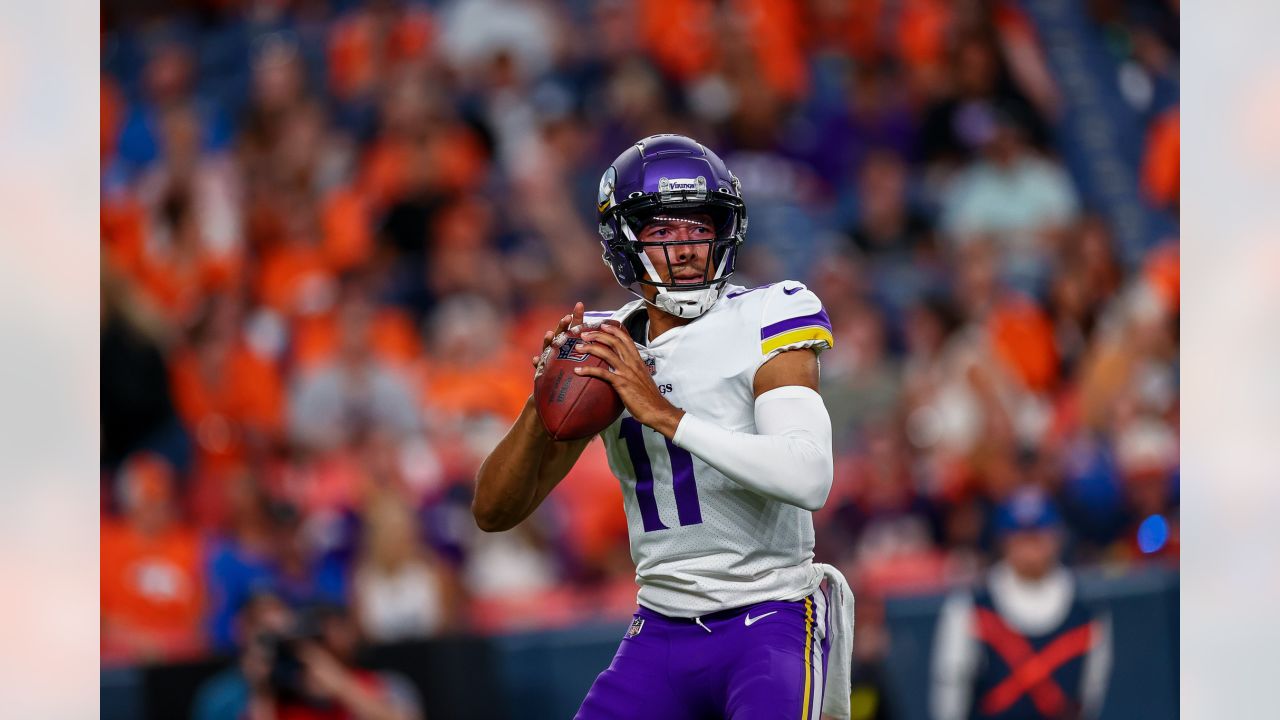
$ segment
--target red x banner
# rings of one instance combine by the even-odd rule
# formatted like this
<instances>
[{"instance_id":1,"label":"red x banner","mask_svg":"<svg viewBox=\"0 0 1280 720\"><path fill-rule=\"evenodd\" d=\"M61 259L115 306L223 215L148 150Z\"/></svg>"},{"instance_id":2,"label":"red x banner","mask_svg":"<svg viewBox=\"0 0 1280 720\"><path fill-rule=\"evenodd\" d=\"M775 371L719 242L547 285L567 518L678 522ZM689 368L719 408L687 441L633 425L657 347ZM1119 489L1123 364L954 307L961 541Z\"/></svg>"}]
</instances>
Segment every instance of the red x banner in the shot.
<instances>
[{"instance_id":1,"label":"red x banner","mask_svg":"<svg viewBox=\"0 0 1280 720\"><path fill-rule=\"evenodd\" d=\"M987 693L981 700L980 709L985 714L997 714L1008 709L1025 694L1029 694L1038 711L1046 718L1060 718L1067 707L1067 696L1051 674L1065 663L1087 652L1093 644L1093 623L1080 626L1055 639L1037 654L1026 638L1008 626L997 614L986 608L978 608L976 629L979 638L990 645L1011 669L1011 675Z\"/></svg>"}]
</instances>

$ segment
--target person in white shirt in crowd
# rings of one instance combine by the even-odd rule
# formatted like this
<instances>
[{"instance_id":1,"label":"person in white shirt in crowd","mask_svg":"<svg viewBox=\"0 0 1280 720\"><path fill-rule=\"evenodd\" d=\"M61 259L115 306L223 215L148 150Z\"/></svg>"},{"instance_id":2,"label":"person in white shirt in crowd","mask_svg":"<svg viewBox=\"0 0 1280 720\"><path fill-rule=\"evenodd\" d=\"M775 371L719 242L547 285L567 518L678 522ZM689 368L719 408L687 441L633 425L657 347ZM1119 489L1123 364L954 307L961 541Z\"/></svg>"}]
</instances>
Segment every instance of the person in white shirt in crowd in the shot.
<instances>
[{"instance_id":1,"label":"person in white shirt in crowd","mask_svg":"<svg viewBox=\"0 0 1280 720\"><path fill-rule=\"evenodd\" d=\"M354 609L364 634L374 642L394 642L428 637L448 629L457 619L459 600L457 582L451 571L417 536L417 520L411 507L393 494L384 492L374 496L369 502L364 515L365 529L360 559L355 569L353 584Z\"/></svg>"},{"instance_id":2,"label":"person in white shirt in crowd","mask_svg":"<svg viewBox=\"0 0 1280 720\"><path fill-rule=\"evenodd\" d=\"M1025 125L1012 108L999 106L975 113L971 120L977 128L982 151L981 159L965 169L952 179L941 197L941 227L954 244L963 245L981 238L993 238L1000 251L1002 278L1015 287L1033 292L1048 279L1055 250L1080 214L1080 201L1069 176L1057 162L1036 152L1028 141Z\"/></svg>"}]
</instances>

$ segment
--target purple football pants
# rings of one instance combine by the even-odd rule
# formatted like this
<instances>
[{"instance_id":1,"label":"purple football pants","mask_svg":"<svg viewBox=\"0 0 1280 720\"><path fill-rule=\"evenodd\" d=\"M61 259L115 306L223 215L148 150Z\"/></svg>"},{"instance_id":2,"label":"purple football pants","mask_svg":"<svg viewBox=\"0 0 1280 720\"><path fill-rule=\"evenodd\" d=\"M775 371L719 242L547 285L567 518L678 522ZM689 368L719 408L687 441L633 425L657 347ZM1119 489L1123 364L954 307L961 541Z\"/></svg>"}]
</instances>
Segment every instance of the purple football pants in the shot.
<instances>
[{"instance_id":1,"label":"purple football pants","mask_svg":"<svg viewBox=\"0 0 1280 720\"><path fill-rule=\"evenodd\" d=\"M671 618L640 606L610 666L597 677L575 717L581 720L655 719L674 720L761 720L765 719L816 720L820 717L829 648L826 595L820 590L800 601L763 603L714 613L697 619Z\"/></svg>"}]
</instances>

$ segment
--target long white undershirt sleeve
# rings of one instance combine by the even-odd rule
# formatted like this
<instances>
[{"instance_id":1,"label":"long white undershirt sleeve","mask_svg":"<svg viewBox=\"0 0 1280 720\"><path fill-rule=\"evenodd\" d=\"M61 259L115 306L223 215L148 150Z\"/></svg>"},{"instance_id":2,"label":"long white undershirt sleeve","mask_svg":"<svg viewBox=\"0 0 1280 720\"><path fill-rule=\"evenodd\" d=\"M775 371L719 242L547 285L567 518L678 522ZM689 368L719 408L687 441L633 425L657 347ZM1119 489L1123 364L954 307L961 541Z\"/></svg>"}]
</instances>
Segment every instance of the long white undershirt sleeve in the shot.
<instances>
[{"instance_id":1,"label":"long white undershirt sleeve","mask_svg":"<svg viewBox=\"0 0 1280 720\"><path fill-rule=\"evenodd\" d=\"M684 415L673 438L673 443L695 455L740 485L778 501L813 511L822 507L831 489L833 473L832 434L829 415L819 394L810 388L799 386L785 386L763 393L755 399L754 411L757 434L731 431L688 413Z\"/></svg>"}]
</instances>

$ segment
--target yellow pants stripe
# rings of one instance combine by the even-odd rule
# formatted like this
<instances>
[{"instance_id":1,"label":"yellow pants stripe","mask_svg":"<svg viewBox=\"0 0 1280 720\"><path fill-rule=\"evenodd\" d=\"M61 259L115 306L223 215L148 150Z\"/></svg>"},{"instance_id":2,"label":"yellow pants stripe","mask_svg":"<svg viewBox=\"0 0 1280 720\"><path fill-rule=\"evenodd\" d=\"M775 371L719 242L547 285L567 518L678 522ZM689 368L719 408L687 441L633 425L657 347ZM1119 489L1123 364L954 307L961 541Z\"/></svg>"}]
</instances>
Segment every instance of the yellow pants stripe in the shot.
<instances>
[{"instance_id":1,"label":"yellow pants stripe","mask_svg":"<svg viewBox=\"0 0 1280 720\"><path fill-rule=\"evenodd\" d=\"M805 597L806 617L805 668L805 684L801 720L808 720L812 691L812 679L813 675L812 664L813 622L814 618L813 603L810 597Z\"/></svg>"}]
</instances>

